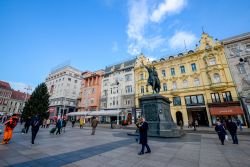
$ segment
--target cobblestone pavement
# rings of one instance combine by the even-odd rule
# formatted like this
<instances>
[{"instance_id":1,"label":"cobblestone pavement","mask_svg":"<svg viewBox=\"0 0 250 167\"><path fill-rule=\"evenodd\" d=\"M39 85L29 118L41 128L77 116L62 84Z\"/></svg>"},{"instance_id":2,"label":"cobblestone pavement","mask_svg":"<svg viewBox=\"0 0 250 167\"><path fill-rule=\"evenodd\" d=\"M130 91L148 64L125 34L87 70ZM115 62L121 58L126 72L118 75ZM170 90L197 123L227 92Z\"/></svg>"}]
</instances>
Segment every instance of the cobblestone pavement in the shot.
<instances>
[{"instance_id":1,"label":"cobblestone pavement","mask_svg":"<svg viewBox=\"0 0 250 167\"><path fill-rule=\"evenodd\" d=\"M118 129L97 128L96 135L90 135L91 131L90 127L84 127L83 129L67 127L66 132L59 135L49 135L49 129L40 128L34 146L31 146L31 133L25 134L20 134L21 127L19 124L15 129L12 141L7 145L0 145L0 166L31 167L52 166L77 167L81 166L102 167L121 167L138 166L148 167L152 166L157 167L213 167L249 167L250 161L250 138L246 135L239 135L239 145L235 145L230 141L226 142L225 145L221 145L216 134L187 134L181 138L149 138L149 144L152 150L152 154L136 155L140 149L140 145L135 142L135 138L126 134L132 130Z\"/></svg>"}]
</instances>

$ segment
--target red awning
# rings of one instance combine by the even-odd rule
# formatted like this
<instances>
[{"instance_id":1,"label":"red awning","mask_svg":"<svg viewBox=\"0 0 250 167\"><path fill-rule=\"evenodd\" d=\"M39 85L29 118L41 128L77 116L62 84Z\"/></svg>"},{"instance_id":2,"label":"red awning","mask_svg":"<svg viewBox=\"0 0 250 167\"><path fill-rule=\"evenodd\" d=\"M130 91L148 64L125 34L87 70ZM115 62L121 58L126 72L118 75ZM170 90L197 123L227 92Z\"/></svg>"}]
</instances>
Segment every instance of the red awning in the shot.
<instances>
[{"instance_id":1,"label":"red awning","mask_svg":"<svg viewBox=\"0 0 250 167\"><path fill-rule=\"evenodd\" d=\"M213 115L242 115L244 114L242 108L239 106L231 106L229 107L212 107L209 109L212 116Z\"/></svg>"}]
</instances>

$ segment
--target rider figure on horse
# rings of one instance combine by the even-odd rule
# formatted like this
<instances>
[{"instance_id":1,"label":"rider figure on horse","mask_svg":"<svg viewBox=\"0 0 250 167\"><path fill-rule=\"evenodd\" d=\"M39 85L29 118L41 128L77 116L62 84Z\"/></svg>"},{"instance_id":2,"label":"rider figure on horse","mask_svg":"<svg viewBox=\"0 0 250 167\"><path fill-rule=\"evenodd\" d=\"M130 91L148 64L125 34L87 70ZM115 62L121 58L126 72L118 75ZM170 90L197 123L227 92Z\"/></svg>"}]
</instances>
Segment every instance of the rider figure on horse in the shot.
<instances>
[{"instance_id":1,"label":"rider figure on horse","mask_svg":"<svg viewBox=\"0 0 250 167\"><path fill-rule=\"evenodd\" d=\"M159 93L161 88L160 81L158 77L158 74L155 67L153 66L154 67L149 67L144 65L142 61L142 65L147 69L149 75L146 87L147 91L148 89L148 85L152 86L153 94L154 92Z\"/></svg>"}]
</instances>

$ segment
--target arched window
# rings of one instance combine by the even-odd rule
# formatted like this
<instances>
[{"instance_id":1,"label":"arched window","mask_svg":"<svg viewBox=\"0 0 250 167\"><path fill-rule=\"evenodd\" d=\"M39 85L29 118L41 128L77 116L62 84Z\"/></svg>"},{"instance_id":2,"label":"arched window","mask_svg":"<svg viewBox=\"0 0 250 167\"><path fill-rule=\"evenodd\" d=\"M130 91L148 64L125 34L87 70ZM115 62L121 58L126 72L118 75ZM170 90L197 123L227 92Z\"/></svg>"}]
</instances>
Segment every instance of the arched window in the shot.
<instances>
[{"instance_id":1,"label":"arched window","mask_svg":"<svg viewBox=\"0 0 250 167\"><path fill-rule=\"evenodd\" d=\"M220 75L217 73L216 73L213 75L214 83L220 83L221 82Z\"/></svg>"},{"instance_id":2,"label":"arched window","mask_svg":"<svg viewBox=\"0 0 250 167\"><path fill-rule=\"evenodd\" d=\"M183 82L183 88L187 88L188 86L188 82L189 81L185 80Z\"/></svg>"},{"instance_id":3,"label":"arched window","mask_svg":"<svg viewBox=\"0 0 250 167\"><path fill-rule=\"evenodd\" d=\"M200 82L198 78L195 78L194 81L194 86L200 86Z\"/></svg>"}]
</instances>

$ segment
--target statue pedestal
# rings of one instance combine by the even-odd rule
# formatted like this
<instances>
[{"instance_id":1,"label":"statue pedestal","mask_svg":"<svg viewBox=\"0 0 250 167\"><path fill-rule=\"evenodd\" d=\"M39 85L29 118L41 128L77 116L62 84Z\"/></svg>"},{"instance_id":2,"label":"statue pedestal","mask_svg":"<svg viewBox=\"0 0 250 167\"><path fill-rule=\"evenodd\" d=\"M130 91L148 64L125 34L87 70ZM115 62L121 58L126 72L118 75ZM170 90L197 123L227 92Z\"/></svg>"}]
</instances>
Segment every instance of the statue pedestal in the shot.
<instances>
[{"instance_id":1,"label":"statue pedestal","mask_svg":"<svg viewBox=\"0 0 250 167\"><path fill-rule=\"evenodd\" d=\"M169 99L161 95L157 94L154 94L150 95L145 95L143 96L139 99L140 103L140 107L142 110L142 116L144 116L149 126L148 136L159 137L180 137L184 134L182 130L178 129L177 130L177 126L173 121L170 111L170 103Z\"/></svg>"}]
</instances>

